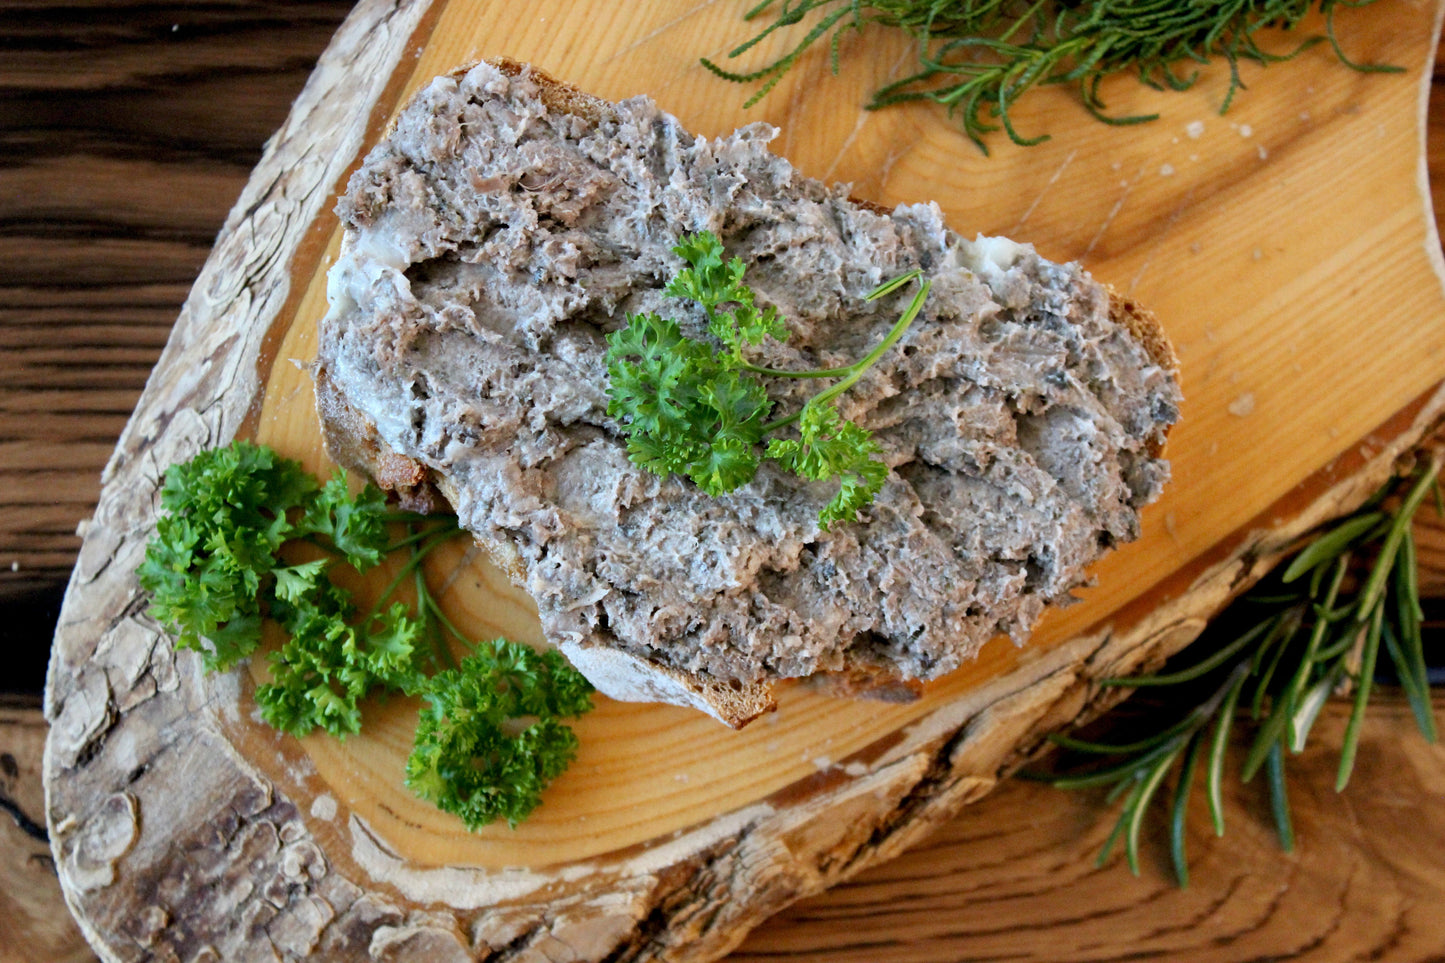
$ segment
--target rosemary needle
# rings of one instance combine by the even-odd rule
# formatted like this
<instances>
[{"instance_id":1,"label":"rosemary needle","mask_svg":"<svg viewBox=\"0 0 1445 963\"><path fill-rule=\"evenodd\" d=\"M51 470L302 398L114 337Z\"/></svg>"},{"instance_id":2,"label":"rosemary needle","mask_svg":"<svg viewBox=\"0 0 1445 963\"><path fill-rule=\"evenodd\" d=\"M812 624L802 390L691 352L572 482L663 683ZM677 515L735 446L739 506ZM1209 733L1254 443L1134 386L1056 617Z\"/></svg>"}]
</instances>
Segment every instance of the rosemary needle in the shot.
<instances>
[{"instance_id":1,"label":"rosemary needle","mask_svg":"<svg viewBox=\"0 0 1445 963\"><path fill-rule=\"evenodd\" d=\"M870 24L907 32L915 40L919 70L874 91L870 110L912 100L930 100L945 106L971 140L986 153L985 136L1001 129L1018 145L1032 145L1048 139L1047 133L1027 137L1014 127L1010 109L1030 88L1055 84L1073 85L1084 108L1103 123L1128 125L1155 119L1155 115L1111 115L1099 92L1104 79L1118 73L1132 74L1142 83L1157 90L1186 90L1198 80L1199 67L1219 57L1228 63L1230 82L1219 109L1226 111L1242 84L1239 69L1241 60L1265 64L1288 59L1324 39L1345 66L1368 72L1399 72L1397 67L1359 64L1347 57L1337 38L1334 17L1337 7L1367 6L1372 0L1125 0L807 0L761 0L744 15L749 22L769 13L773 22L728 52L729 59L740 57L775 32L796 26L805 31L793 47L760 68L736 72L703 57L702 65L722 78L741 83L761 83L746 105L764 98L813 45L827 38L831 71L839 73L841 38ZM1293 30L1315 9L1324 15L1325 37L1306 37L1285 54L1270 53L1257 37L1265 29Z\"/></svg>"},{"instance_id":2,"label":"rosemary needle","mask_svg":"<svg viewBox=\"0 0 1445 963\"><path fill-rule=\"evenodd\" d=\"M1363 722L1381 653L1391 662L1422 734L1433 743L1437 738L1423 645L1416 551L1410 523L1426 495L1436 490L1437 460L1412 478L1386 487L1356 513L1321 530L1288 564L1243 599L1235 611L1251 612L1254 624L1232 637L1213 627L1185 653L1205 652L1184 669L1159 675L1105 680L1105 684L1138 688L1205 685L1209 694L1181 716L1152 733L1122 742L1099 742L1058 735L1051 740L1061 748L1096 760L1091 764L1043 778L1062 788L1110 787L1109 802L1124 800L1114 830L1100 855L1101 863L1122 837L1129 866L1137 875L1139 837L1152 802L1171 773L1177 771L1168 816L1170 855L1180 886L1188 883L1185 832L1195 773L1203 755L1205 791L1216 836L1224 834L1223 785L1229 740L1237 721L1254 729L1239 775L1244 782L1264 770L1270 809L1282 847L1291 851L1295 842L1286 786L1287 756L1303 751L1314 722L1328 698L1345 684L1354 688L1335 781L1338 792L1346 787L1358 757Z\"/></svg>"}]
</instances>

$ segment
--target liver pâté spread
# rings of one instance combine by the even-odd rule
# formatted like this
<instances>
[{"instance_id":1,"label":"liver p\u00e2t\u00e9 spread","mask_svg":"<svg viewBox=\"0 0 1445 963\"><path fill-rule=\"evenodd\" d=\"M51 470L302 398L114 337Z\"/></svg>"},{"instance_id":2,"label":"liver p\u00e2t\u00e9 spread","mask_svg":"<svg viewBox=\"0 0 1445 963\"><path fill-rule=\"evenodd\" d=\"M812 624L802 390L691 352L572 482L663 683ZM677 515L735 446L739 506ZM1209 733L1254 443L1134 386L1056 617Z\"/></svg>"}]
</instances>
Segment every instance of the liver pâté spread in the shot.
<instances>
[{"instance_id":1,"label":"liver p\u00e2t\u00e9 spread","mask_svg":"<svg viewBox=\"0 0 1445 963\"><path fill-rule=\"evenodd\" d=\"M538 606L546 637L570 650L602 646L716 681L745 683L863 667L923 680L951 671L999 631L1022 641L1046 605L1066 600L1089 564L1111 545L1137 537L1140 507L1158 496L1169 470L1157 454L1181 400L1172 369L1112 315L1110 294L1076 265L1051 264L1028 246L997 238L966 240L947 228L934 204L905 205L886 215L800 173L766 147L775 130L757 123L715 141L693 136L645 97L624 101L593 117L546 108L534 77L481 64L460 77L441 77L419 94L355 175L338 209L349 236L330 278L331 311L321 326L320 370L390 448L443 478L461 522L484 543L502 547ZM753 363L796 370L851 364L886 335L913 289L868 304L862 297L882 281L917 268L933 283L922 313L902 339L839 400L841 414L872 430L892 471L862 520L821 531L816 516L837 482L806 482L765 461L754 482L714 499L680 476L658 477L630 463L618 424L607 415L605 337L635 311L675 317L691 337L706 337L702 310L660 290L683 264L671 250L682 234L709 229L748 264L746 282L786 318L790 337L752 349ZM769 378L778 415L795 411L819 384Z\"/></svg>"}]
</instances>

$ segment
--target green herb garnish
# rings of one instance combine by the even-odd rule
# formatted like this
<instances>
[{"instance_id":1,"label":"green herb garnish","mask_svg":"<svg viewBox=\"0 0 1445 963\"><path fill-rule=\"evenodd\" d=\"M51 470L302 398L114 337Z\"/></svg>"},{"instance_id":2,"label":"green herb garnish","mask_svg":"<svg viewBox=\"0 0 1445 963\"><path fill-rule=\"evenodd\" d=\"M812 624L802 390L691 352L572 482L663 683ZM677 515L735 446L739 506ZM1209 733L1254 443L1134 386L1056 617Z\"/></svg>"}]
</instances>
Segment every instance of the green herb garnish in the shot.
<instances>
[{"instance_id":1,"label":"green herb garnish","mask_svg":"<svg viewBox=\"0 0 1445 963\"><path fill-rule=\"evenodd\" d=\"M1199 763L1203 761L1206 793L1216 835L1224 834L1222 791L1226 748L1235 722L1254 727L1254 736L1239 774L1245 782L1265 771L1272 813L1283 849L1292 850L1294 839L1285 784L1286 755L1302 752L1318 714L1330 695L1352 690L1352 710L1346 727L1336 779L1337 792L1347 786L1355 761L1363 718L1382 647L1391 662L1423 735L1433 743L1439 738L1430 700L1411 522L1426 494L1436 487L1437 465L1413 478L1402 494L1389 485L1354 514L1324 529L1285 566L1237 603L1235 610L1249 614L1249 627L1232 638L1210 631L1193 648L1215 650L1187 668L1159 675L1103 680L1105 685L1128 687L1192 687L1206 694L1183 718L1151 735L1125 743L1092 742L1061 736L1052 740L1065 749L1104 759L1100 763L1060 776L1042 777L1062 788L1111 786L1110 799L1125 797L1120 816L1098 859L1101 865L1122 835L1130 868L1137 876L1140 828L1151 805L1175 771L1169 821L1171 856L1180 886L1188 885L1188 867L1184 841L1187 806ZM1371 559L1363 569L1354 563Z\"/></svg>"},{"instance_id":2,"label":"green herb garnish","mask_svg":"<svg viewBox=\"0 0 1445 963\"><path fill-rule=\"evenodd\" d=\"M279 565L279 550L294 528L288 514L314 495L317 483L294 463L279 459L269 450L239 441L225 449L202 452L189 462L168 469L161 492L162 515L139 572L141 587L152 594L151 615L177 635L176 647L199 651L208 670L224 670L251 654L261 642L263 584Z\"/></svg>"},{"instance_id":3,"label":"green herb garnish","mask_svg":"<svg viewBox=\"0 0 1445 963\"><path fill-rule=\"evenodd\" d=\"M361 730L361 701L376 692L400 692L428 699L407 769L409 785L474 828L500 817L515 825L539 804L541 790L566 767L576 750L576 737L557 717L579 715L590 708L591 685L559 655L500 640L482 646L457 667L446 637L471 645L447 618L428 587L420 563L438 546L462 534L454 518L388 511L381 491L369 484L354 496L340 471L324 486L267 447L239 440L168 469L162 491L163 514L138 573L141 587L152 593L151 615L177 636L177 647L198 651L207 670L224 671L257 651L264 617L278 622L288 638L270 657L271 681L256 686L256 701L267 723L299 737L319 727L340 738ZM407 557L370 611L360 614L349 593L333 582L328 573L339 564L364 573L395 552ZM288 544L326 553L320 558L288 565L281 556ZM535 715L539 722L515 736L506 734L507 719ZM415 608L389 598L409 579L416 590ZM393 540L392 528L399 524L406 533Z\"/></svg>"},{"instance_id":4,"label":"green herb garnish","mask_svg":"<svg viewBox=\"0 0 1445 963\"><path fill-rule=\"evenodd\" d=\"M555 651L538 652L527 646L501 639L483 644L456 669L439 672L424 693L430 705L422 711L415 748L407 763L406 782L417 794L461 818L472 831L501 817L514 827L540 804L542 790L569 766L578 745L576 736L559 718L580 716L591 708L591 685Z\"/></svg>"},{"instance_id":5,"label":"green herb garnish","mask_svg":"<svg viewBox=\"0 0 1445 963\"><path fill-rule=\"evenodd\" d=\"M752 480L764 458L776 459L786 469L811 480L839 479L840 491L819 513L822 526L854 519L873 499L887 478L887 466L876 457L882 452L867 430L841 418L834 401L900 338L919 313L932 283L925 280L905 311L880 344L855 364L840 368L794 372L765 368L745 361L744 347L787 336L786 328L773 307L758 311L754 292L743 283L744 265L740 258L725 260L722 243L710 231L684 237L673 250L689 264L663 289L671 296L693 300L703 307L714 344L685 336L676 321L652 313L628 315L626 326L608 336L609 415L621 421L631 461L657 474L682 473L710 495L719 496ZM810 398L795 415L769 421L774 405L758 375L783 378L838 378L837 383ZM922 275L917 270L876 288L865 299L879 299ZM797 438L768 437L797 422Z\"/></svg>"},{"instance_id":6,"label":"green herb garnish","mask_svg":"<svg viewBox=\"0 0 1445 963\"><path fill-rule=\"evenodd\" d=\"M1073 85L1087 111L1108 124L1133 124L1157 119L1157 115L1110 116L1098 90L1105 77L1130 72L1149 88L1187 90L1198 80L1199 66L1221 56L1229 63L1231 81L1219 111L1225 113L1241 84L1239 63L1248 60L1264 65L1290 58L1326 38L1343 64L1361 71L1399 72L1400 68L1357 64L1348 59L1335 37L1334 14L1338 6L1366 6L1374 0L1217 0L1082 0L1078 2L1006 2L979 0L763 0L744 14L748 21L770 12L774 22L727 54L730 58L739 56L779 29L798 25L815 13L817 17L797 45L773 62L749 72L730 71L703 57L702 64L720 77L737 82L763 82L746 104L750 107L770 91L813 44L828 36L833 74L840 72L840 45L844 34L874 23L907 31L917 43L920 70L875 91L869 110L911 100L931 100L946 106L972 141L987 153L983 137L1002 128L1013 142L1026 146L1048 139L1048 135L1022 136L1013 126L1009 110L1030 88L1050 84ZM1260 47L1255 36L1265 28L1293 29L1316 8L1325 16L1326 36L1307 38L1285 55L1271 54Z\"/></svg>"}]
</instances>

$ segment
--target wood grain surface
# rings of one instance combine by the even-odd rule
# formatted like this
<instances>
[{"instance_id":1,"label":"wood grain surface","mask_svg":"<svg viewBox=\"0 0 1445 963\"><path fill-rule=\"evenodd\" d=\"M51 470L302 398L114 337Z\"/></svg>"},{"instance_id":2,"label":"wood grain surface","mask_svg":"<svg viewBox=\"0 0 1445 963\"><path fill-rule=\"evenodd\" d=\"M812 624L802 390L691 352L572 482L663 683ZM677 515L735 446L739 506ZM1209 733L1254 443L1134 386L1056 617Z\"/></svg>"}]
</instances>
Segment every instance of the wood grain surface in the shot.
<instances>
[{"instance_id":1,"label":"wood grain surface","mask_svg":"<svg viewBox=\"0 0 1445 963\"><path fill-rule=\"evenodd\" d=\"M94 958L65 908L45 832L41 760L46 728L37 698L0 695L0 962L13 963L88 961Z\"/></svg>"},{"instance_id":2,"label":"wood grain surface","mask_svg":"<svg viewBox=\"0 0 1445 963\"><path fill-rule=\"evenodd\" d=\"M802 901L758 927L728 959L733 963L951 963L1012 960L1034 963L1081 963L1153 959L1197 963L1271 961L1431 963L1445 951L1445 914L1441 914L1445 849L1445 753L1420 739L1400 694L1388 690L1376 696L1362 734L1358 768L1349 791L1339 796L1331 789L1347 705L1328 705L1310 749L1290 761L1290 793L1298 839L1294 853L1281 852L1260 786L1227 782L1225 837L1215 839L1200 805L1190 813L1191 887L1176 887L1158 819L1146 829L1141 876L1132 877L1118 856L1101 867L1095 860L1113 821L1114 809L1096 793L1065 793L1034 782L1013 779L965 810L916 848L819 896ZM0 963L94 960L64 908L47 847L10 820L0 816ZM43 721L38 708L0 708L0 803L9 799L32 825L41 815L39 771ZM1229 757L1236 765L1248 745L1237 735ZM1445 716L1445 695L1435 696L1436 716ZM1430 527L1438 543L1445 543L1440 527Z\"/></svg>"},{"instance_id":3,"label":"wood grain surface","mask_svg":"<svg viewBox=\"0 0 1445 963\"><path fill-rule=\"evenodd\" d=\"M99 471L218 225L263 140L310 69L309 61L346 8L344 4L163 6L114 3L65 8L63 28L54 5L13 4L0 24L8 55L0 64L0 136L21 161L0 167L0 282L7 297L0 309L0 465L8 493L0 508L0 596L14 605L65 580L75 551L75 525L89 513ZM1310 838L1282 877L1263 876L1262 890L1241 883L1230 867L1255 864L1253 852L1237 859L1230 843L1200 843L1207 870L1187 899L1175 900L1159 865L1138 884L1117 869L1098 875L1085 869L1100 827L1097 801L1064 798L1034 786L1016 784L946 828L933 845L790 913L759 931L741 952L743 958L900 959L1064 958L1072 940L1079 959L1212 951L1223 940L1242 954L1345 960L1374 950L1383 959L1424 959L1432 935L1418 908L1440 882L1415 864L1382 858L1363 811L1320 816L1326 831L1354 818L1354 834L1326 832L1325 863L1310 862ZM1391 762L1424 770L1417 787L1439 799L1438 756L1399 758L1387 754L1398 744L1408 754L1409 728L1400 712L1382 714L1379 742ZM1334 895L1340 921L1302 940L1297 923L1306 901ZM1398 765L1370 772L1393 792L1356 791L1369 800L1408 809L1422 796L1398 796ZM1252 801L1240 798L1238 826L1256 825L1257 854L1273 854ZM1360 934L1354 913L1393 921L1384 936ZM1330 889L1343 865L1364 889ZM1143 944L1138 938L1160 929L1190 934ZM221 83L229 71L246 72L247 84ZM1060 837L1078 829L1080 844L1071 851ZM1261 891L1273 894L1267 910L1259 908Z\"/></svg>"},{"instance_id":4,"label":"wood grain surface","mask_svg":"<svg viewBox=\"0 0 1445 963\"><path fill-rule=\"evenodd\" d=\"M351 3L340 0L196 3L84 2L7 2L0 6L0 489L0 604L34 600L66 582L80 543L76 527L93 512L102 470L176 319L177 313L236 196Z\"/></svg>"},{"instance_id":5,"label":"wood grain surface","mask_svg":"<svg viewBox=\"0 0 1445 963\"><path fill-rule=\"evenodd\" d=\"M1275 85L1238 106L1227 122L1211 115L1228 74L1216 70L1185 96L1152 95L1137 84L1111 85L1107 98L1124 113L1160 110L1161 121L1120 133L1089 119L1063 90L1042 91L1021 105L1017 122L1059 133L1050 143L1024 149L1000 141L985 158L926 105L867 114L855 106L907 51L894 36L875 32L844 50L848 71L831 81L824 56L810 57L751 113L718 94L717 80L695 66L690 50L711 50L734 21L722 5L636 3L626 10L575 0L536 0L524 16L495 0L453 0L436 6L420 54L404 68L394 100L378 105L387 116L417 88L458 63L505 54L533 63L607 100L648 92L692 130L714 136L756 119L781 130L774 146L803 170L843 179L861 196L889 205L928 197L961 229L1026 237L1052 258L1086 260L1091 271L1158 312L1182 359L1184 414L1168 445L1174 482L1145 518L1142 538L1090 567L1096 581L1076 607L1048 613L1022 651L1002 641L934 685L916 704L882 706L788 690L783 710L737 735L686 711L609 703L579 723L580 759L554 789L560 804L543 808L515 831L496 826L466 835L385 774L401 771L411 743L413 706L400 699L375 713L355 741L302 740L323 784L412 864L498 867L566 864L624 850L741 810L856 754L1091 629L1203 555L1225 556L1232 534L1437 381L1445 367L1445 328L1420 320L1445 313L1417 188L1415 85L1403 76L1371 85L1326 57L1303 56L1291 68L1316 90L1309 112ZM332 233L320 265L295 269L299 298L276 318L279 346L268 370L255 436L324 475L332 469L321 457L307 362L315 356L316 319L326 311L326 269L340 241L335 219L322 216L314 230ZM1355 19L1352 35L1361 58L1419 64L1434 17L1431 8L1396 4L1378 20ZM451 583L457 608L484 616L465 628L486 637L506 624L534 637L526 600L478 562ZM286 771L265 730L254 739L245 712L226 737L268 774ZM286 790L304 810L314 789L290 783ZM1197 568L1163 595L1176 598L1199 573ZM1368 160L1370 179L1342 177ZM438 577L454 572L457 560L437 560Z\"/></svg>"}]
</instances>

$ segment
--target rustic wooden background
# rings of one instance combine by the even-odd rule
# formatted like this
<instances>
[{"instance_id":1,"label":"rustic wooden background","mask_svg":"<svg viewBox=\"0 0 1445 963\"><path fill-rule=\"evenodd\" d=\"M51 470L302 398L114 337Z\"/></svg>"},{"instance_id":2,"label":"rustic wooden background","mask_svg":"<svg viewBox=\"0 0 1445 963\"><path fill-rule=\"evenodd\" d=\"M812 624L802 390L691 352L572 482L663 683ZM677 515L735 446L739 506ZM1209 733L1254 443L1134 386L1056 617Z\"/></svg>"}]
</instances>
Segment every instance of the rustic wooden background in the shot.
<instances>
[{"instance_id":1,"label":"rustic wooden background","mask_svg":"<svg viewBox=\"0 0 1445 963\"><path fill-rule=\"evenodd\" d=\"M105 462L230 205L350 3L337 0L172 2L0 0L0 646L9 667L1 671L0 742L0 961L92 959L61 906L44 845L32 834L44 820L38 773L42 729L37 706L49 636ZM1192 834L1195 880L1188 892L1174 888L1157 839L1138 880L1116 863L1098 870L1092 860L1111 819L1101 799L1014 781L968 811L923 848L791 910L754 933L734 960L861 961L1198 959L1439 960L1445 944L1445 754L1417 738L1402 703L1387 696L1369 722L1355 783L1344 798L1329 789L1342 716L1336 706L1314 748L1293 765L1299 852L1280 855L1255 791L1239 791L1230 798L1230 833L1224 840ZM1445 75L1437 70L1430 115L1429 167L1438 210L1445 195ZM1445 601L1445 529L1427 522L1421 531L1426 588Z\"/></svg>"}]
</instances>

